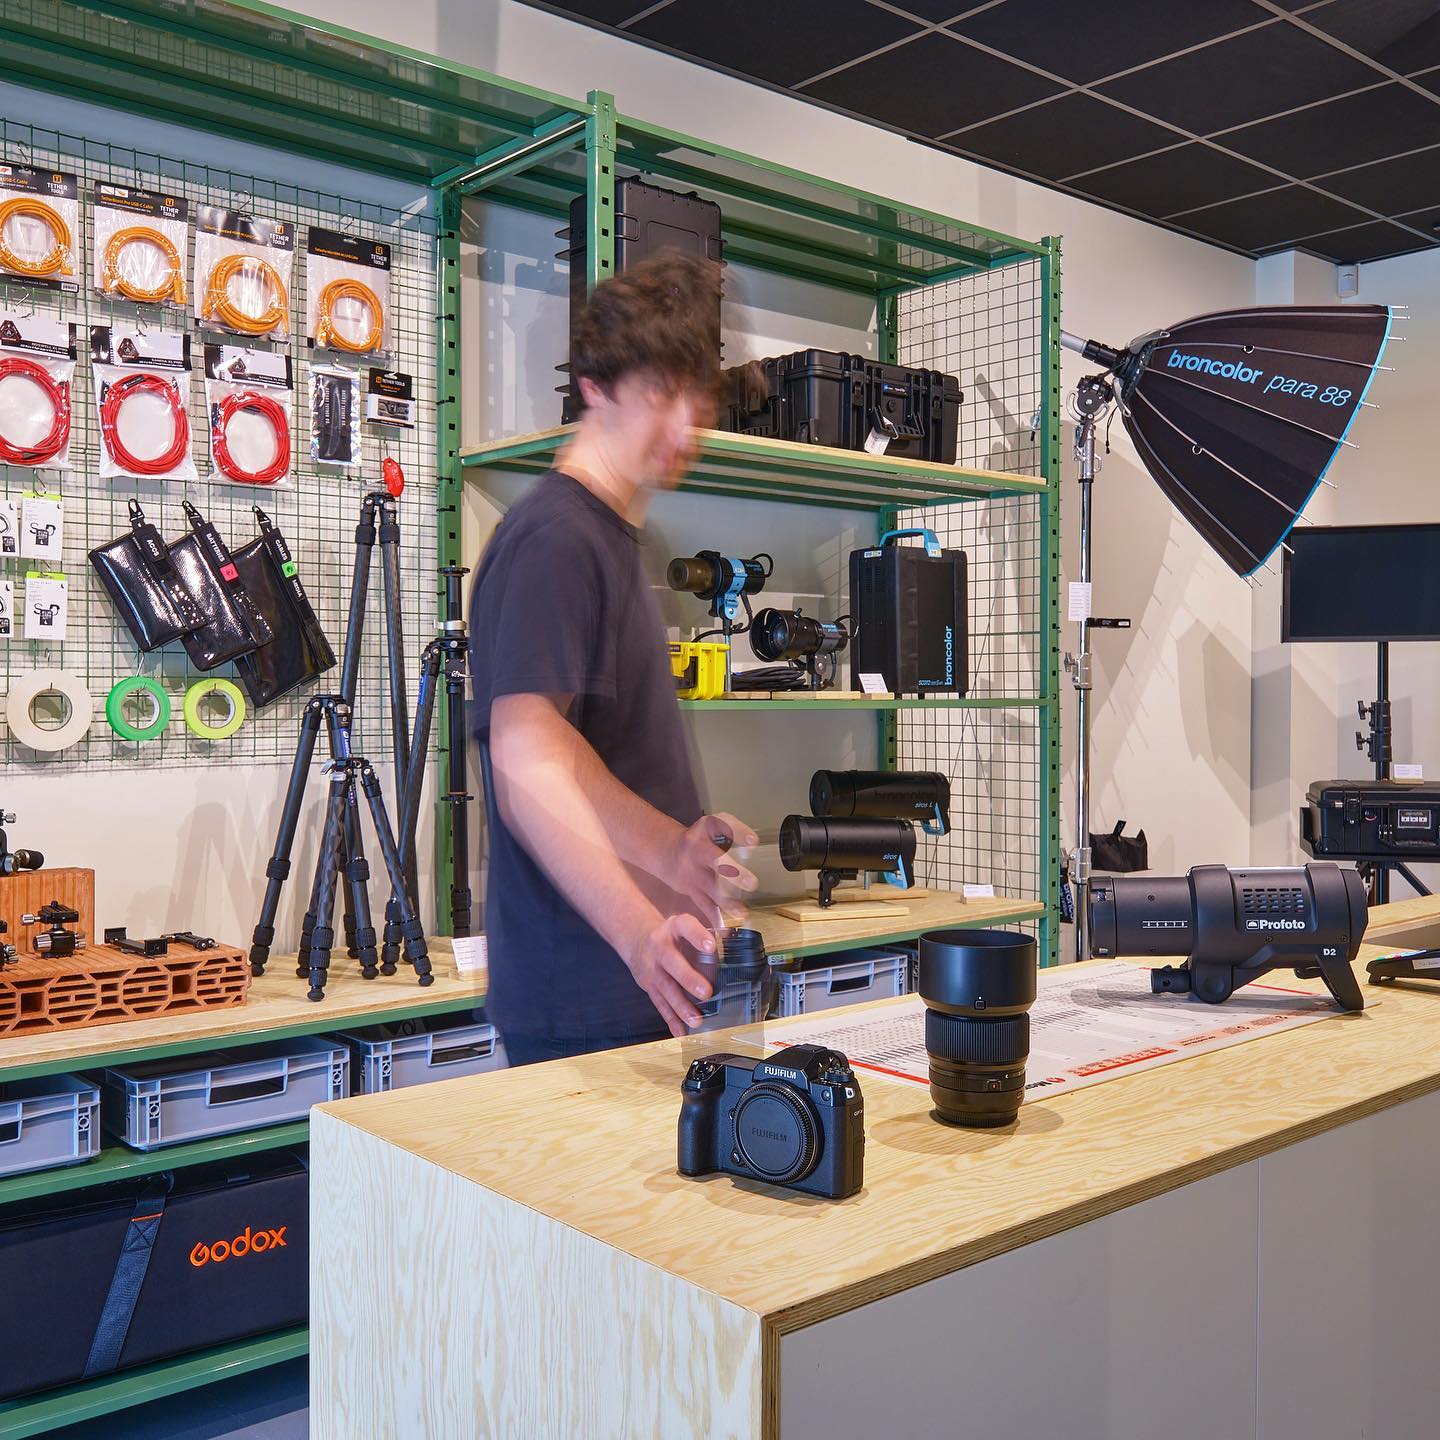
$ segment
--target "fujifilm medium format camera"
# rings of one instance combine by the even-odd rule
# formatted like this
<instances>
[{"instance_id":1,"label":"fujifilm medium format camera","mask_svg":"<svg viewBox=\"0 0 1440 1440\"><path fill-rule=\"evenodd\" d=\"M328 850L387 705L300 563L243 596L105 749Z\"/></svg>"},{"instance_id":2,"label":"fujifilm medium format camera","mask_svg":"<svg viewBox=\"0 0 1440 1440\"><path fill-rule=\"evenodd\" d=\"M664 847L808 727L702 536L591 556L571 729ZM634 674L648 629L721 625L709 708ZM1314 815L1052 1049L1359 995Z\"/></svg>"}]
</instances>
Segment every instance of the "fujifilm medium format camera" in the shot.
<instances>
[{"instance_id":1,"label":"fujifilm medium format camera","mask_svg":"<svg viewBox=\"0 0 1440 1440\"><path fill-rule=\"evenodd\" d=\"M863 1099L845 1055L816 1045L797 1045L780 1050L768 1059L721 1053L693 1061L682 1085L682 1104L678 1128L678 1169L683 1175L698 1176L719 1172L763 1181L821 1197L840 1199L856 1193L863 1184Z\"/></svg>"}]
</instances>

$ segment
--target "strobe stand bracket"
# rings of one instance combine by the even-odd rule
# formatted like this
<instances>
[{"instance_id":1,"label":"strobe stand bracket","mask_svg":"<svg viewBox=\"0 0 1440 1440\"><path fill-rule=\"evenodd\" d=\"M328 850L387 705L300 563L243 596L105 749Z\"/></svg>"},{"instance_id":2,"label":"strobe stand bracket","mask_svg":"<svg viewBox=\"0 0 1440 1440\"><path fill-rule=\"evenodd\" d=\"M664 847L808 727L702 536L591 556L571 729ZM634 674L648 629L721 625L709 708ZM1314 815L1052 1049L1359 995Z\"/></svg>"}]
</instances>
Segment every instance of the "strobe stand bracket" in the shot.
<instances>
[{"instance_id":1,"label":"strobe stand bracket","mask_svg":"<svg viewBox=\"0 0 1440 1440\"><path fill-rule=\"evenodd\" d=\"M1379 698L1367 705L1364 701L1357 701L1357 711L1360 719L1368 722L1368 733L1357 730L1355 735L1356 749L1363 751L1372 763L1388 772L1392 757L1392 737L1391 704L1388 698Z\"/></svg>"}]
</instances>

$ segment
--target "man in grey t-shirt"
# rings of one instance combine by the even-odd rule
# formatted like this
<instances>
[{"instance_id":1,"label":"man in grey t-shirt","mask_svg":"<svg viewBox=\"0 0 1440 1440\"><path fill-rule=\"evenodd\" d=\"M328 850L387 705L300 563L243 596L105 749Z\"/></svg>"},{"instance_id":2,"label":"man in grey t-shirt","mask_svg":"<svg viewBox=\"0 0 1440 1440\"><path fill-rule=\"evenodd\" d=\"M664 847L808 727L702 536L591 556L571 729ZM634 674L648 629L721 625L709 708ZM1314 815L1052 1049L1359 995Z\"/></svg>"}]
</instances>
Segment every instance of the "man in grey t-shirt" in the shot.
<instances>
[{"instance_id":1,"label":"man in grey t-shirt","mask_svg":"<svg viewBox=\"0 0 1440 1440\"><path fill-rule=\"evenodd\" d=\"M714 931L733 892L754 888L754 876L726 853L730 845L753 846L756 835L732 816L703 814L674 697L661 620L642 561L643 519L651 494L678 484L693 456L692 427L712 423L719 377L718 266L696 258L666 253L598 286L575 329L570 368L585 409L576 434L555 465L506 515L484 553L471 597L473 728L491 758L490 855L486 908L490 985L487 1007L515 1064L687 1033L711 987L691 962L715 950Z\"/></svg>"}]
</instances>

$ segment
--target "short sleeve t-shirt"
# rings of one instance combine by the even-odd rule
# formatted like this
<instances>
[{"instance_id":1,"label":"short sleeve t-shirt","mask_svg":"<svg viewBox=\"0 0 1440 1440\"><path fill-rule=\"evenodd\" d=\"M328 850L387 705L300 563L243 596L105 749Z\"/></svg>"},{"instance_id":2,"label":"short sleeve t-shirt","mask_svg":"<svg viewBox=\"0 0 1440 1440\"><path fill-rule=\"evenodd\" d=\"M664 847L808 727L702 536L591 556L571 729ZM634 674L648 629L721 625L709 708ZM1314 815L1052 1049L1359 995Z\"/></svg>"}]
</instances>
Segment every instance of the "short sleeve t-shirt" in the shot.
<instances>
[{"instance_id":1,"label":"short sleeve t-shirt","mask_svg":"<svg viewBox=\"0 0 1440 1440\"><path fill-rule=\"evenodd\" d=\"M681 824L692 824L702 812L676 700L661 618L643 563L641 534L571 476L550 470L508 511L484 552L471 594L472 733L488 745L491 703L510 694L573 694L570 721L620 783ZM664 1023L619 956L564 898L499 818L492 800L488 805L489 865L485 912L489 965L488 1013L502 1033L564 1039L662 1032Z\"/></svg>"}]
</instances>

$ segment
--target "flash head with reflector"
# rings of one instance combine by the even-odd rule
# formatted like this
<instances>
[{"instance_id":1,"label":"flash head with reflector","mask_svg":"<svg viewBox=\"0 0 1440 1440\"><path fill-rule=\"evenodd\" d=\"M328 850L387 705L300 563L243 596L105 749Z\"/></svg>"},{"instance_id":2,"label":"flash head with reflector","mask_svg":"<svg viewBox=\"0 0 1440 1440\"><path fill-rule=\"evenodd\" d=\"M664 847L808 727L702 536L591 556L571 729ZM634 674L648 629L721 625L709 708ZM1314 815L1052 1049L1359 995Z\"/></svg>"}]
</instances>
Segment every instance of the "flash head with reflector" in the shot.
<instances>
[{"instance_id":1,"label":"flash head with reflector","mask_svg":"<svg viewBox=\"0 0 1440 1440\"><path fill-rule=\"evenodd\" d=\"M757 658L769 663L788 662L804 670L809 677L812 690L821 687L820 665L824 657L830 657L830 682L834 679L839 655L849 643L849 632L844 621L828 622L805 616L799 608L791 611L765 607L754 615L750 628L751 647Z\"/></svg>"},{"instance_id":2,"label":"flash head with reflector","mask_svg":"<svg viewBox=\"0 0 1440 1440\"><path fill-rule=\"evenodd\" d=\"M809 796L812 813L818 817L856 817L906 820L920 823L927 834L942 836L949 832L950 783L940 772L914 771L859 771L817 770L811 778Z\"/></svg>"},{"instance_id":3,"label":"flash head with reflector","mask_svg":"<svg viewBox=\"0 0 1440 1440\"><path fill-rule=\"evenodd\" d=\"M782 820L779 835L779 852L783 866L791 872L818 871L819 905L827 909L833 902L833 889L843 879L855 879L862 871L882 873L889 884L908 889L914 884L915 833L912 824L904 820L800 816L792 814Z\"/></svg>"}]
</instances>

